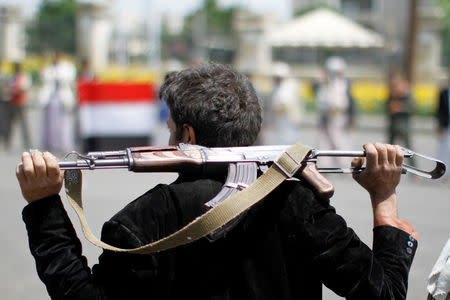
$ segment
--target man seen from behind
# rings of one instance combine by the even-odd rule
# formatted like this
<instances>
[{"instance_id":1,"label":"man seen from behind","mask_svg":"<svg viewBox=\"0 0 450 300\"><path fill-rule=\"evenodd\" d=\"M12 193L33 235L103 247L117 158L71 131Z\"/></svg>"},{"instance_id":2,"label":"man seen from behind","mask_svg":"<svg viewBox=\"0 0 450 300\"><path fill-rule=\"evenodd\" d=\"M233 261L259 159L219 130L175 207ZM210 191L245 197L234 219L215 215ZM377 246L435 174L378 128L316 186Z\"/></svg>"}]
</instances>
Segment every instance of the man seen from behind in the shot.
<instances>
[{"instance_id":1,"label":"man seen from behind","mask_svg":"<svg viewBox=\"0 0 450 300\"><path fill-rule=\"evenodd\" d=\"M322 299L322 283L346 299L406 299L408 275L417 245L416 236L411 224L398 218L395 189L400 180L403 154L399 147L376 143L363 146L367 154L366 169L353 178L369 192L373 209L374 233L372 250L363 243L330 204L329 199L319 200L311 186L301 181L286 181L261 202L250 209L242 220L224 237L212 242L202 239L187 245L150 255L123 254L105 250L91 270L81 250L81 244L63 207L59 194L62 184L62 174L54 156L46 152L24 153L16 171L23 195L28 204L23 211L23 219L27 228L31 253L35 257L38 274L53 299ZM178 72L166 79L160 90L160 97L166 101L170 110L168 125L170 132L170 144L185 143L213 147L249 146L254 143L261 127L261 105L249 80L228 66L210 63L197 66ZM224 182L224 175L196 177L180 174L177 180L169 185L161 184L131 202L103 225L102 241L123 248L135 248L162 238L176 231L206 211L205 203L219 192ZM353 167L361 166L364 158L353 160Z\"/></svg>"}]
</instances>

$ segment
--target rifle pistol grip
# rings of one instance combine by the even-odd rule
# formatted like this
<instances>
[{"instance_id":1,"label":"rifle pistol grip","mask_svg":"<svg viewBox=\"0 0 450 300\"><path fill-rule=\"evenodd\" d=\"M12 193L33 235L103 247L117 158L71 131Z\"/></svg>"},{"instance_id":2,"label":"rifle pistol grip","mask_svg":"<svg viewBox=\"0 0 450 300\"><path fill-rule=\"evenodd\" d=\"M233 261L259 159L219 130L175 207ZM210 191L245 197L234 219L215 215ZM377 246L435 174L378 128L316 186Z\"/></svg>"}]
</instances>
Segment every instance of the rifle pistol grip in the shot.
<instances>
[{"instance_id":1,"label":"rifle pistol grip","mask_svg":"<svg viewBox=\"0 0 450 300\"><path fill-rule=\"evenodd\" d=\"M315 162L307 162L301 171L300 177L306 180L309 184L313 186L316 191L317 196L322 199L328 199L332 197L334 193L334 186L317 170Z\"/></svg>"}]
</instances>

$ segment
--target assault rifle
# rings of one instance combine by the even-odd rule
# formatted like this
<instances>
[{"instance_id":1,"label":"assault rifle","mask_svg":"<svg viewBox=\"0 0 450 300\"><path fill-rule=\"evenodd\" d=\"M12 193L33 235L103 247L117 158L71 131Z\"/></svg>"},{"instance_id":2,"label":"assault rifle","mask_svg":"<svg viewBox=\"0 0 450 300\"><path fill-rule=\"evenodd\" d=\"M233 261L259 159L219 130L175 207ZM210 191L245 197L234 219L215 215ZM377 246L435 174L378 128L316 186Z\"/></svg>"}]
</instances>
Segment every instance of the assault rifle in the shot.
<instances>
[{"instance_id":1,"label":"assault rifle","mask_svg":"<svg viewBox=\"0 0 450 300\"><path fill-rule=\"evenodd\" d=\"M225 173L228 169L228 175L224 185L224 189L213 199L206 204L212 208L223 199L229 197L235 192L245 188L252 184L260 174L265 172L289 146L285 145L241 147L213 148L187 144L180 144L176 146L155 146L126 148L125 150L113 151L90 152L85 155L74 152L68 153L76 156L76 160L59 162L60 168L64 170L71 169L104 169L125 168L134 172L173 172L195 174L210 174ZM331 197L334 191L333 187L320 173L352 173L361 171L365 168L317 168L316 164L319 158L324 156L341 157L365 157L365 151L322 150L312 149L299 168L293 172L285 173L288 177L302 178L314 187L320 197ZM416 153L406 148L402 148L405 158L420 157L436 163L435 168L430 171L426 171L406 164L403 165L403 173L409 172L416 175L430 179L438 179L445 173L446 167L442 161Z\"/></svg>"},{"instance_id":2,"label":"assault rifle","mask_svg":"<svg viewBox=\"0 0 450 300\"><path fill-rule=\"evenodd\" d=\"M217 195L205 204L210 209L217 208L223 202L239 191L244 190L256 181L258 177L274 165L288 178L298 178L307 182L314 188L318 197L328 198L334 194L334 186L320 173L351 173L360 172L365 168L317 168L316 164L320 157L326 156L339 157L365 157L365 151L318 150L312 148L302 161L298 161L286 151L290 147L285 145L217 148L209 148L196 145L183 144L176 146L155 146L126 148L125 150L113 151L90 152L85 155L74 152L69 153L66 157L72 155L76 158L72 160L58 162L61 170L82 170L126 168L134 172L173 172L203 175L214 174L228 174L223 187ZM446 167L443 162L414 152L402 147L404 158L420 157L436 164L430 172L403 163L403 173L411 173L429 179L438 179L445 173ZM242 213L222 227L208 234L207 238L215 240L221 237L238 223L245 213ZM288 170L281 164L279 159L281 155L287 156L289 161L292 161L295 167ZM71 180L76 182L81 180L77 175ZM82 210L81 200L77 208ZM131 251L141 251L139 248ZM122 250L114 248L114 251ZM191 239L190 235L187 239Z\"/></svg>"}]
</instances>

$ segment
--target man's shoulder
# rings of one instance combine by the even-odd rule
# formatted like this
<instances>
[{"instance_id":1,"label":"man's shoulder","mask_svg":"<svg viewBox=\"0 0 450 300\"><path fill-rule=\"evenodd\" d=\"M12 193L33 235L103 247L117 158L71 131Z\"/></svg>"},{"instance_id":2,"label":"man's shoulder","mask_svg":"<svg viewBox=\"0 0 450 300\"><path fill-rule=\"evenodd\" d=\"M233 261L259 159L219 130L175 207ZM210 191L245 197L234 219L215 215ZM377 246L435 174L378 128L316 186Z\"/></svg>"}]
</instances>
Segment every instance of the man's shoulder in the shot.
<instances>
[{"instance_id":1,"label":"man's shoulder","mask_svg":"<svg viewBox=\"0 0 450 300\"><path fill-rule=\"evenodd\" d=\"M163 206L164 208L168 193L168 184L159 184L146 192L129 203L114 215L108 222L118 222L122 224L126 224L131 220L129 219L134 219L137 215L146 214L153 214L153 211L159 211Z\"/></svg>"},{"instance_id":2,"label":"man's shoulder","mask_svg":"<svg viewBox=\"0 0 450 300\"><path fill-rule=\"evenodd\" d=\"M305 215L314 214L318 212L331 209L334 210L330 205L330 199L318 197L317 191L313 187L303 180L286 180L276 189L270 195L263 206L267 209L275 211L282 210L282 213L286 213L290 215Z\"/></svg>"},{"instance_id":3,"label":"man's shoulder","mask_svg":"<svg viewBox=\"0 0 450 300\"><path fill-rule=\"evenodd\" d=\"M155 240L159 237L164 236L180 228L206 211L204 204L220 190L221 182L216 180L204 178L197 178L199 179L178 180L170 184L160 184L149 190L128 204L112 217L109 221L104 224L102 232L102 239L113 243L115 238L121 240L120 236L126 239L126 243L133 242L133 248L147 242ZM120 242L118 246L124 246ZM112 242L110 237L113 237Z\"/></svg>"},{"instance_id":4,"label":"man's shoulder","mask_svg":"<svg viewBox=\"0 0 450 300\"><path fill-rule=\"evenodd\" d=\"M198 178L184 177L168 186L168 190L173 204L180 210L180 220L182 220L182 225L184 225L195 218L204 213L208 209L205 205L208 201L214 198L220 191L223 185L223 181L215 178Z\"/></svg>"},{"instance_id":5,"label":"man's shoulder","mask_svg":"<svg viewBox=\"0 0 450 300\"><path fill-rule=\"evenodd\" d=\"M197 177L181 176L178 180L167 186L168 190L175 196L178 196L179 198L202 197L207 197L216 195L220 190L223 184L223 180L219 178L203 177Z\"/></svg>"},{"instance_id":6,"label":"man's shoulder","mask_svg":"<svg viewBox=\"0 0 450 300\"><path fill-rule=\"evenodd\" d=\"M128 204L110 219L113 221L121 221L125 219L134 218L141 216L160 216L173 214L185 208L194 207L196 211L206 202L212 197L218 193L222 184L219 180L204 178L181 178L170 184L159 184L146 192Z\"/></svg>"}]
</instances>

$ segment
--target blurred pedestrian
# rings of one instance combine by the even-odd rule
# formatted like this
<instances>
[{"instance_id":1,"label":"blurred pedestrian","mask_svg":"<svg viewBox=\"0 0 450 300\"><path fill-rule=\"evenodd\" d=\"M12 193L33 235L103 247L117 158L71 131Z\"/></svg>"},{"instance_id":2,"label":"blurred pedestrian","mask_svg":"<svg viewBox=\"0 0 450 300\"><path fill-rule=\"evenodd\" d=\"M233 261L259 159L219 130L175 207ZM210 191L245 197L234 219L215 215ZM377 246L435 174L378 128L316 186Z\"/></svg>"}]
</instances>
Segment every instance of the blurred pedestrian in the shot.
<instances>
[{"instance_id":1,"label":"blurred pedestrian","mask_svg":"<svg viewBox=\"0 0 450 300\"><path fill-rule=\"evenodd\" d=\"M270 100L270 117L269 117L271 128L270 143L281 144L293 144L299 141L300 122L302 113L301 103L298 97L298 85L294 78L291 78L290 69L288 65L284 63L275 63L273 71L273 85Z\"/></svg>"},{"instance_id":2,"label":"blurred pedestrian","mask_svg":"<svg viewBox=\"0 0 450 300\"><path fill-rule=\"evenodd\" d=\"M439 95L439 99L438 108L436 114L437 119L438 123L438 133L439 141L438 158L448 165L450 167L450 131L449 127L450 107L449 103L450 95L450 72L449 70L448 78L448 82L447 86L440 91ZM450 176L446 175L448 179Z\"/></svg>"},{"instance_id":3,"label":"blurred pedestrian","mask_svg":"<svg viewBox=\"0 0 450 300\"><path fill-rule=\"evenodd\" d=\"M354 113L354 107L353 100L350 94L350 84L344 73L346 69L346 63L341 57L330 57L326 62L326 72L322 74L319 85L317 89L317 104L319 115L319 126L320 130L319 141L319 145L321 149L340 150L350 149L349 135L348 130L353 125ZM325 157L320 162L321 166L330 166L333 162L331 157ZM347 163L346 159L342 157L337 157L336 160L342 166Z\"/></svg>"},{"instance_id":4,"label":"blurred pedestrian","mask_svg":"<svg viewBox=\"0 0 450 300\"><path fill-rule=\"evenodd\" d=\"M159 96L160 84L156 90L155 98L157 99L158 109L158 115L159 125L163 125L167 129L167 122L169 115L169 109L167 105L165 100L160 98ZM176 73L183 69L183 66L181 62L175 59L171 59L167 61L166 69L167 70L162 82L161 83L170 81L172 77L176 75ZM196 65L200 64L200 59L194 64ZM157 145L163 144L167 142L167 138L163 143ZM191 62L194 63L194 60Z\"/></svg>"},{"instance_id":5,"label":"blurred pedestrian","mask_svg":"<svg viewBox=\"0 0 450 300\"><path fill-rule=\"evenodd\" d=\"M5 148L10 148L11 140L11 135L15 122L18 121L21 128L23 145L26 149L30 149L31 145L27 119L26 115L27 93L31 85L30 77L23 71L22 64L17 62L18 63L14 63L14 73L10 79L7 87L8 91L8 104L5 116Z\"/></svg>"},{"instance_id":6,"label":"blurred pedestrian","mask_svg":"<svg viewBox=\"0 0 450 300\"><path fill-rule=\"evenodd\" d=\"M388 139L390 144L399 144L404 146L407 148L411 148L410 132L410 119L413 113L414 106L410 90L410 83L399 73L395 73L391 78L389 84L389 93L387 101L387 114L389 119L388 132Z\"/></svg>"},{"instance_id":7,"label":"blurred pedestrian","mask_svg":"<svg viewBox=\"0 0 450 300\"><path fill-rule=\"evenodd\" d=\"M167 126L167 122L169 115L169 109L164 99L159 98L159 91L160 87L159 86L156 92L156 96L158 100L158 110L159 122ZM170 71L166 73L164 77L163 82L170 82L171 78L176 75L178 71Z\"/></svg>"},{"instance_id":8,"label":"blurred pedestrian","mask_svg":"<svg viewBox=\"0 0 450 300\"><path fill-rule=\"evenodd\" d=\"M7 101L8 101L7 89L8 83L8 78L7 74L3 71L3 63L0 59L0 151L2 150L5 142L6 131L5 133L6 125L6 121L5 123L8 105Z\"/></svg>"},{"instance_id":9,"label":"blurred pedestrian","mask_svg":"<svg viewBox=\"0 0 450 300\"><path fill-rule=\"evenodd\" d=\"M81 90L85 84L89 84L95 81L95 74L91 67L90 63L88 59L82 59L79 71L77 75L77 91L78 99L76 105L76 112L74 117L75 119L74 124L75 122L74 129L74 140L77 148L84 147L83 142L84 142L81 133L80 116L78 102L79 104L79 94Z\"/></svg>"},{"instance_id":10,"label":"blurred pedestrian","mask_svg":"<svg viewBox=\"0 0 450 300\"><path fill-rule=\"evenodd\" d=\"M169 134L168 130L167 123L169 116L169 109L167 105L165 100L160 98L160 94L159 91L161 86L159 85L155 92L156 92L155 96L157 100L158 118L158 123L155 125L157 126L154 133L153 131L151 140L153 145L163 145L167 143L169 139ZM168 71L165 75L163 80L161 84L164 82L169 82L171 77L176 75L177 71Z\"/></svg>"},{"instance_id":11,"label":"blurred pedestrian","mask_svg":"<svg viewBox=\"0 0 450 300\"><path fill-rule=\"evenodd\" d=\"M87 83L91 82L95 80L95 74L91 68L91 66L89 60L85 59L84 58L81 62L80 70L78 73L77 78L78 84Z\"/></svg>"},{"instance_id":12,"label":"blurred pedestrian","mask_svg":"<svg viewBox=\"0 0 450 300\"><path fill-rule=\"evenodd\" d=\"M57 51L54 56L52 64L47 66L42 70L41 75L43 84L40 93L40 102L44 107L42 135L42 148L56 152L60 151L64 152L73 149L74 138L73 121L72 119L75 106L75 97L72 89L75 82L76 74L76 70L74 65L63 57L63 52Z\"/></svg>"},{"instance_id":13,"label":"blurred pedestrian","mask_svg":"<svg viewBox=\"0 0 450 300\"><path fill-rule=\"evenodd\" d=\"M264 102L262 101L263 97L261 90L256 81L255 74L256 76L255 72L251 71L245 71L247 72L243 72L243 75L247 77L250 81L251 82L253 87L255 90L257 96L260 100L262 105L263 104L264 106Z\"/></svg>"},{"instance_id":14,"label":"blurred pedestrian","mask_svg":"<svg viewBox=\"0 0 450 300\"><path fill-rule=\"evenodd\" d=\"M267 113L267 100L263 95L260 88L259 87L256 82L255 77L255 73L252 71L247 71L242 74L245 76L249 79L261 104L262 110L262 114L263 120L265 120ZM264 144L264 136L268 126L268 122L263 122L261 132L258 136L254 143L254 145L260 145Z\"/></svg>"}]
</instances>

